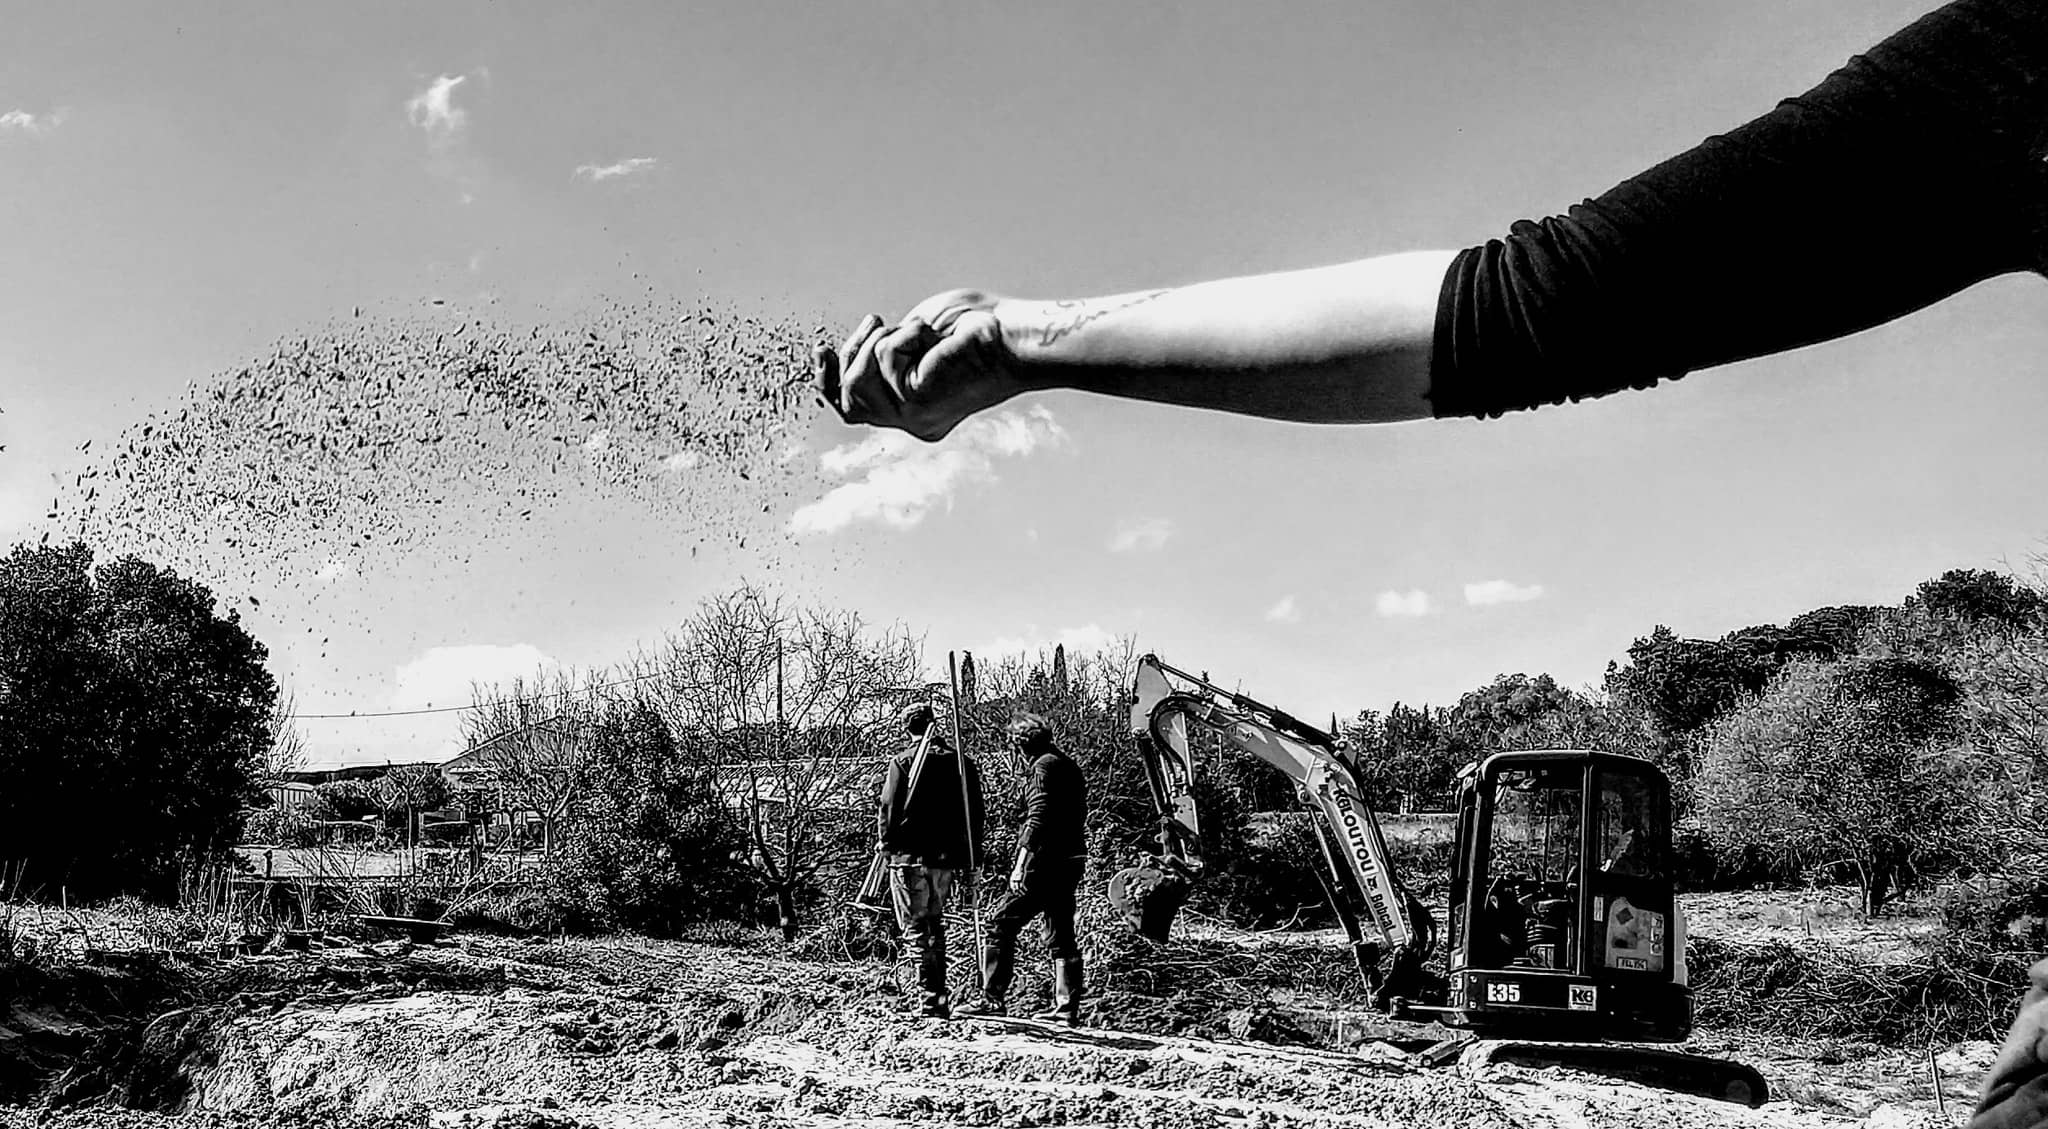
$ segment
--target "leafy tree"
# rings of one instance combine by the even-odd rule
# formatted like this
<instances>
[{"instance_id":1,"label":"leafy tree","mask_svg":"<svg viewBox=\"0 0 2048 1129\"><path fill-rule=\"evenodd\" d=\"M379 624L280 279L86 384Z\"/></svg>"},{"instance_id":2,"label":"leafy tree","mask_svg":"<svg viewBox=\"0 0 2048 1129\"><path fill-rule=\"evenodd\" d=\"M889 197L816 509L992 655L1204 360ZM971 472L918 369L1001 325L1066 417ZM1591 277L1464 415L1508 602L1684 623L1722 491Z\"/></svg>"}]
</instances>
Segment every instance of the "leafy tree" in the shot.
<instances>
[{"instance_id":1,"label":"leafy tree","mask_svg":"<svg viewBox=\"0 0 2048 1129\"><path fill-rule=\"evenodd\" d=\"M1923 607L1932 614L1967 626L1983 626L2006 632L2014 632L2039 624L2048 609L2048 599L2038 590L2022 585L2009 574L1977 569L1953 569L1920 585L1907 603L1908 608Z\"/></svg>"},{"instance_id":2,"label":"leafy tree","mask_svg":"<svg viewBox=\"0 0 2048 1129\"><path fill-rule=\"evenodd\" d=\"M1776 671L1794 656L1826 650L1823 645L1768 625L1742 629L1717 640L1683 639L1661 624L1649 636L1636 639L1627 652L1628 663L1610 669L1605 689L1612 704L1644 720L1649 754L1682 786L1691 777L1693 740L1702 729L1745 698L1760 691Z\"/></svg>"},{"instance_id":3,"label":"leafy tree","mask_svg":"<svg viewBox=\"0 0 2048 1129\"><path fill-rule=\"evenodd\" d=\"M737 917L743 909L748 875L735 859L745 848L733 822L725 817L712 770L680 749L673 733L647 699L609 704L592 728L586 753L576 768L582 779L565 819L557 866L558 882L576 889L576 900L593 923L672 937L689 922Z\"/></svg>"},{"instance_id":4,"label":"leafy tree","mask_svg":"<svg viewBox=\"0 0 2048 1129\"><path fill-rule=\"evenodd\" d=\"M1387 765L1386 781L1398 799L1394 805L1402 810L1442 808L1449 802L1456 773L1468 759L1455 743L1447 709L1427 707L1415 708L1396 702L1385 715L1384 752Z\"/></svg>"},{"instance_id":5,"label":"leafy tree","mask_svg":"<svg viewBox=\"0 0 2048 1129\"><path fill-rule=\"evenodd\" d=\"M1885 658L1856 658L1837 663L1801 659L1787 665L1763 693L1714 724L1705 737L1696 785L1698 816L1724 852L1758 852L1796 868L1851 862L1858 872L1866 913L1876 914L1918 861L1943 855L1984 857L1993 847L1986 834L1979 760L1957 743L1961 719L1958 689L1941 671L1913 661Z\"/></svg>"},{"instance_id":6,"label":"leafy tree","mask_svg":"<svg viewBox=\"0 0 2048 1129\"><path fill-rule=\"evenodd\" d=\"M1558 685L1548 673L1532 677L1518 673L1499 675L1490 685L1464 694L1450 715L1451 735L1466 759L1476 759L1497 751L1581 746L1591 731L1595 705L1584 696Z\"/></svg>"},{"instance_id":7,"label":"leafy tree","mask_svg":"<svg viewBox=\"0 0 2048 1129\"><path fill-rule=\"evenodd\" d=\"M1856 653L1862 635L1885 609L1867 605L1839 605L1815 609L1796 617L1788 623L1786 630L1800 639L1811 652L1827 657L1837 658Z\"/></svg>"},{"instance_id":8,"label":"leafy tree","mask_svg":"<svg viewBox=\"0 0 2048 1129\"><path fill-rule=\"evenodd\" d=\"M19 547L0 563L0 858L27 865L32 886L68 886L74 895L99 896L128 891L163 894L173 889L181 864L220 857L239 836L244 810L259 796L258 781L268 749L278 688L263 664L267 653L241 626L235 612L220 616L209 590L130 555L94 567L91 549L76 543L60 547Z\"/></svg>"}]
</instances>

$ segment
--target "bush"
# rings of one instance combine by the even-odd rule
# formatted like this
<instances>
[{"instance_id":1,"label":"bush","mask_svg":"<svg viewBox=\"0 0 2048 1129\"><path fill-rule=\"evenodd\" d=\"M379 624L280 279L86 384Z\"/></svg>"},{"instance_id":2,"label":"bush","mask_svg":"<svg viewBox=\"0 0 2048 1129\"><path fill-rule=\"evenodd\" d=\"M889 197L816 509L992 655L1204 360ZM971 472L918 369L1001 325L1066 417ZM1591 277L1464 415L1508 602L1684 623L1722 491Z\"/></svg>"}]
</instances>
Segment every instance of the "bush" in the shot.
<instances>
[{"instance_id":1,"label":"bush","mask_svg":"<svg viewBox=\"0 0 2048 1129\"><path fill-rule=\"evenodd\" d=\"M380 815L382 810L376 798L374 785L360 780L338 780L317 785L318 802L324 807L328 819L339 821L356 821L368 816Z\"/></svg>"},{"instance_id":2,"label":"bush","mask_svg":"<svg viewBox=\"0 0 2048 1129\"><path fill-rule=\"evenodd\" d=\"M2001 873L1976 876L1952 885L1940 898L1940 912L1946 929L1951 935L1980 945L2037 951L2048 946L2048 858L2034 856Z\"/></svg>"},{"instance_id":3,"label":"bush","mask_svg":"<svg viewBox=\"0 0 2048 1129\"><path fill-rule=\"evenodd\" d=\"M575 883L550 876L537 885L515 893L492 895L473 903L455 915L453 920L458 927L487 933L528 935L565 933L588 935L607 931L608 925L592 915L591 894Z\"/></svg>"},{"instance_id":4,"label":"bush","mask_svg":"<svg viewBox=\"0 0 2048 1129\"><path fill-rule=\"evenodd\" d=\"M243 839L244 843L305 848L319 845L320 827L314 816L304 809L273 807L256 810L246 821Z\"/></svg>"},{"instance_id":5,"label":"bush","mask_svg":"<svg viewBox=\"0 0 2048 1129\"><path fill-rule=\"evenodd\" d=\"M559 927L627 928L660 936L674 936L690 923L742 916L751 889L743 871L732 861L740 845L718 806L722 803L707 771L684 764L669 728L649 708L620 706L596 725L579 770L578 796L563 822L561 842L549 868L548 895L560 910Z\"/></svg>"}]
</instances>

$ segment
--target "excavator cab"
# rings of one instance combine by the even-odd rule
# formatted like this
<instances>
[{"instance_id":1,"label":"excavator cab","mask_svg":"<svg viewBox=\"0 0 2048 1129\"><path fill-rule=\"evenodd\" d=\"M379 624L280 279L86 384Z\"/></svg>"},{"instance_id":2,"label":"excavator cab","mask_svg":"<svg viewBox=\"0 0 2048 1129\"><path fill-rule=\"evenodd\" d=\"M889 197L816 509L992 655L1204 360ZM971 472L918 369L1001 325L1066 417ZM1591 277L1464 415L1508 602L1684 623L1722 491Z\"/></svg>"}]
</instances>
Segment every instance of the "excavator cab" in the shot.
<instances>
[{"instance_id":1,"label":"excavator cab","mask_svg":"<svg viewBox=\"0 0 2048 1129\"><path fill-rule=\"evenodd\" d=\"M1499 752L1463 770L1457 788L1455 855L1449 901L1447 1023L1487 1032L1541 1031L1556 1035L1658 1041L1682 1041L1690 1030L1690 993L1686 979L1683 924L1674 895L1668 782L1656 765L1594 750Z\"/></svg>"}]
</instances>

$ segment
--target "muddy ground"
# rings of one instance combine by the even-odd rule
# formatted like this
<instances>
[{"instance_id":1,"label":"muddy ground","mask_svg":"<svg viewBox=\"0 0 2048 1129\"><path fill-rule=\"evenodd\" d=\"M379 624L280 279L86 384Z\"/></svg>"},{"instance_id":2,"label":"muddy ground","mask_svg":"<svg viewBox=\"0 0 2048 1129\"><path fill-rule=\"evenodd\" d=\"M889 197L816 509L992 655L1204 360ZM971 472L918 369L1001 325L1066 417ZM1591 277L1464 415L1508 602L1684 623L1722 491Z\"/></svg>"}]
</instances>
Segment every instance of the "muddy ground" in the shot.
<instances>
[{"instance_id":1,"label":"muddy ground","mask_svg":"<svg viewBox=\"0 0 2048 1129\"><path fill-rule=\"evenodd\" d=\"M928 1125L1221 1127L1508 1126L1918 1126L1959 1124L1992 1048L1971 1043L1926 1054L1748 1040L1704 1034L1695 1045L1749 1060L1772 1081L1775 1100L1758 1110L1559 1071L1495 1067L1476 1075L1417 1067L1370 1039L1344 1051L1229 1037L1229 1031L1307 1042L1347 1026L1313 1013L1316 1002L1279 1000L1257 1015L1213 1016L1219 1039L1098 1027L1072 1032L1022 1022L914 1020L886 965L792 959L762 939L727 944L464 937L434 946L394 942L204 964L136 955L11 982L0 1042L0 1125L442 1126L465 1129L591 1129L757 1125L805 1127Z\"/></svg>"}]
</instances>

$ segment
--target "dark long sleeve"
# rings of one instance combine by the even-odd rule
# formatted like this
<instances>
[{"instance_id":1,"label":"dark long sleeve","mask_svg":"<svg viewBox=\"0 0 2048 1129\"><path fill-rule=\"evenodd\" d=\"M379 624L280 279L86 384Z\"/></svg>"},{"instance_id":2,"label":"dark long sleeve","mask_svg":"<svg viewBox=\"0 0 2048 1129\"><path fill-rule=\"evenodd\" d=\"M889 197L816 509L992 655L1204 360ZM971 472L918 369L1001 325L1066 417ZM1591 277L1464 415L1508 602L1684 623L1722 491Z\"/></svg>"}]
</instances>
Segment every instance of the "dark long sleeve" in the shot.
<instances>
[{"instance_id":1,"label":"dark long sleeve","mask_svg":"<svg viewBox=\"0 0 2048 1129\"><path fill-rule=\"evenodd\" d=\"M1039 758L1033 762L1027 788L1025 812L1017 837L1021 849L1037 852L1045 850L1050 825L1052 800L1048 788L1048 758Z\"/></svg>"},{"instance_id":2,"label":"dark long sleeve","mask_svg":"<svg viewBox=\"0 0 2048 1129\"><path fill-rule=\"evenodd\" d=\"M2048 267L2048 5L2039 0L1962 0L1930 14L1844 66L1813 90L1554 217L1512 225L1508 236L1459 253L1443 281L1435 326L1430 396L1436 416L1484 416L1644 387L1691 371L1843 336L1918 310L1992 275Z\"/></svg>"},{"instance_id":3,"label":"dark long sleeve","mask_svg":"<svg viewBox=\"0 0 2048 1129\"><path fill-rule=\"evenodd\" d=\"M877 819L877 841L883 851L888 851L896 849L892 843L892 832L900 823L906 797L907 767L902 758L892 758L883 783Z\"/></svg>"}]
</instances>

